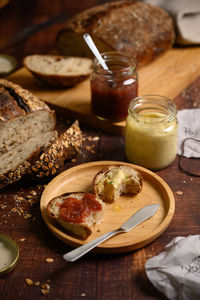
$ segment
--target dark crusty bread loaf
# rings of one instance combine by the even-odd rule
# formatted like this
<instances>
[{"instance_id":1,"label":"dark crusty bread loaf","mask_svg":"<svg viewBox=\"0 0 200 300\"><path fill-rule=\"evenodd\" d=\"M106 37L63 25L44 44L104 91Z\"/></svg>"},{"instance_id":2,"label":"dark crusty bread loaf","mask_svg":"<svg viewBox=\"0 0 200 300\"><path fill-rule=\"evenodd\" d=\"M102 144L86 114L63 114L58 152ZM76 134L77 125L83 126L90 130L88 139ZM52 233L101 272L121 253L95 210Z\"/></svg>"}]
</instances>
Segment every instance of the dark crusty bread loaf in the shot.
<instances>
[{"instance_id":1,"label":"dark crusty bread loaf","mask_svg":"<svg viewBox=\"0 0 200 300\"><path fill-rule=\"evenodd\" d=\"M142 187L143 180L141 174L135 169L131 167L127 166L109 166L109 167L101 169L95 176L93 180L93 188L95 195L105 202L111 203L115 201L117 198L123 194L130 194L135 195L141 191Z\"/></svg>"},{"instance_id":2,"label":"dark crusty bread loaf","mask_svg":"<svg viewBox=\"0 0 200 300\"><path fill-rule=\"evenodd\" d=\"M60 137L55 129L55 115L44 102L40 100L29 92L21 87L6 80L0 80L0 189L19 180L24 176L28 174L40 178L56 174L59 169L63 166L65 160L70 159L76 156L80 149L82 140L81 132L77 121L65 132Z\"/></svg>"},{"instance_id":3,"label":"dark crusty bread loaf","mask_svg":"<svg viewBox=\"0 0 200 300\"><path fill-rule=\"evenodd\" d=\"M173 22L171 18L164 10L145 3L134 1L123 0L119 1L106 3L86 10L76 15L67 22L65 28L59 31L57 35L56 42L57 48L60 54L70 56L83 56L92 57L92 54L82 37L84 33L88 32L92 37L100 52L113 51L121 52L135 57L139 66L144 65L153 60L156 56L172 47L175 37Z\"/></svg>"},{"instance_id":4,"label":"dark crusty bread loaf","mask_svg":"<svg viewBox=\"0 0 200 300\"><path fill-rule=\"evenodd\" d=\"M35 77L51 86L58 87L66 87L73 86L79 83L85 79L90 75L92 67L92 60L88 58L78 57L70 57L54 55L30 55L25 57L23 61L24 65Z\"/></svg>"},{"instance_id":5,"label":"dark crusty bread loaf","mask_svg":"<svg viewBox=\"0 0 200 300\"><path fill-rule=\"evenodd\" d=\"M25 142L27 139L49 131L54 130L56 121L54 112L50 110L48 106L44 102L40 100L28 91L24 89L20 86L6 80L0 78L0 155L12 149L16 144Z\"/></svg>"},{"instance_id":6,"label":"dark crusty bread loaf","mask_svg":"<svg viewBox=\"0 0 200 300\"><path fill-rule=\"evenodd\" d=\"M50 216L56 219L57 222L69 233L80 239L85 240L92 233L92 229L94 225L99 224L103 221L105 206L105 204L91 193L78 192L74 193L66 193L54 198L49 202L47 206L47 210ZM87 200L89 195L89 201Z\"/></svg>"}]
</instances>

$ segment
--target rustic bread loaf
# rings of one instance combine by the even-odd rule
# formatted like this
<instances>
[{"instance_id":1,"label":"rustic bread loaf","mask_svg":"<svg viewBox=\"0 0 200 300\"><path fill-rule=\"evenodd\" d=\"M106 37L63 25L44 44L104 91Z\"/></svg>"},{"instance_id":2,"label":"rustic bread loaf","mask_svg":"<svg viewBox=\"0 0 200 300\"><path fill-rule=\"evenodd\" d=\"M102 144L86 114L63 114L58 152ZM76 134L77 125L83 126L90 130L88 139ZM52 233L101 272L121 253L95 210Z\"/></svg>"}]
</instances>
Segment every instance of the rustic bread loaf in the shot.
<instances>
[{"instance_id":1,"label":"rustic bread loaf","mask_svg":"<svg viewBox=\"0 0 200 300\"><path fill-rule=\"evenodd\" d=\"M92 233L92 229L94 225L99 224L102 222L104 216L105 204L91 193L77 192L75 193L66 193L54 198L49 202L47 206L47 210L50 216L56 219L57 222L69 233L80 239L85 240Z\"/></svg>"},{"instance_id":2,"label":"rustic bread loaf","mask_svg":"<svg viewBox=\"0 0 200 300\"><path fill-rule=\"evenodd\" d=\"M88 58L76 57L69 57L50 55L32 55L25 57L23 62L25 67L36 77L46 83L52 86L57 87L66 87L75 85L79 83L85 79L90 75L91 71L92 64L92 60Z\"/></svg>"},{"instance_id":3,"label":"rustic bread loaf","mask_svg":"<svg viewBox=\"0 0 200 300\"><path fill-rule=\"evenodd\" d=\"M55 115L43 101L41 101L26 90L17 85L5 80L0 79L0 84L0 189L19 180L24 176L28 174L40 178L56 174L59 169L63 166L65 160L75 157L80 150L82 138L80 129L77 121L60 136L55 130Z\"/></svg>"},{"instance_id":4,"label":"rustic bread loaf","mask_svg":"<svg viewBox=\"0 0 200 300\"><path fill-rule=\"evenodd\" d=\"M170 16L163 10L150 4L134 1L123 0L119 1L106 3L86 10L76 15L68 21L64 29L60 30L57 35L56 42L58 52L63 55L72 56L81 56L92 57L92 54L82 37L85 32L89 33L92 37L96 45L100 52L113 51L121 52L135 57L139 66L144 65L153 60L156 56L172 47L175 37L173 22Z\"/></svg>"},{"instance_id":5,"label":"rustic bread loaf","mask_svg":"<svg viewBox=\"0 0 200 300\"><path fill-rule=\"evenodd\" d=\"M29 92L18 85L3 79L0 79L0 155L8 151L16 145L14 144L24 143L27 139L49 131L54 130L56 122L54 112L50 110L48 106L44 102L40 100Z\"/></svg>"},{"instance_id":6,"label":"rustic bread loaf","mask_svg":"<svg viewBox=\"0 0 200 300\"><path fill-rule=\"evenodd\" d=\"M93 188L95 195L105 202L113 203L120 195L125 194L132 194L134 195L140 192L142 188L142 184L143 180L141 174L135 169L128 166L110 166L99 171L95 176L93 182Z\"/></svg>"}]
</instances>

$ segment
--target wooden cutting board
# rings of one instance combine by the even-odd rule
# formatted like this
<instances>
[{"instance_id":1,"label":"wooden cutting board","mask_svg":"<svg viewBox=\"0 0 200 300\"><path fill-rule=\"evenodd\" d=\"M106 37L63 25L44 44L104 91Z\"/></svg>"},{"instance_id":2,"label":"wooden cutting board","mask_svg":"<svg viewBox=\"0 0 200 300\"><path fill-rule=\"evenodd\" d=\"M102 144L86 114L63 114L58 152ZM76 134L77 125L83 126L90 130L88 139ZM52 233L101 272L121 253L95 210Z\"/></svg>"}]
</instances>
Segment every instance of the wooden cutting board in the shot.
<instances>
[{"instance_id":1,"label":"wooden cutting board","mask_svg":"<svg viewBox=\"0 0 200 300\"><path fill-rule=\"evenodd\" d=\"M200 76L200 47L190 47L188 48L174 48L168 51L151 63L138 70L139 80L139 95L152 94L159 94L173 99L199 76ZM116 123L101 121L95 117L91 110L90 103L90 84L89 79L85 81L73 88L67 89L53 89L43 85L39 82L24 68L22 68L7 78L10 80L19 84L39 97L55 108L57 112L62 114L68 118L73 119L78 118L83 123L102 130L118 135L124 135L125 131L125 122L120 122Z\"/></svg>"}]
</instances>

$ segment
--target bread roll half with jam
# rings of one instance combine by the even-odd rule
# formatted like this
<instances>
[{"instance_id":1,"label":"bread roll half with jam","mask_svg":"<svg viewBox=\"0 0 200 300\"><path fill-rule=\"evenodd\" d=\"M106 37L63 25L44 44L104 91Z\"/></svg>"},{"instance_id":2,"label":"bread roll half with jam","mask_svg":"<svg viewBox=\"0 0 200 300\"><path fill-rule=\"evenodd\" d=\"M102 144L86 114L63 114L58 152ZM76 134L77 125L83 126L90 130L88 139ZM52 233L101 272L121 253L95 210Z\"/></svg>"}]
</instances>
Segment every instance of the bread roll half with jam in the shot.
<instances>
[{"instance_id":1,"label":"bread roll half with jam","mask_svg":"<svg viewBox=\"0 0 200 300\"><path fill-rule=\"evenodd\" d=\"M70 234L82 240L87 239L92 232L93 225L100 224L103 220L105 208L105 204L98 198L94 194L90 193L80 192L74 193L66 193L51 199L47 206L47 210L50 216L56 219L57 222Z\"/></svg>"},{"instance_id":2,"label":"bread roll half with jam","mask_svg":"<svg viewBox=\"0 0 200 300\"><path fill-rule=\"evenodd\" d=\"M134 195L140 192L142 188L142 184L143 180L141 174L135 169L128 166L109 166L111 167L105 168L98 172L94 178L93 183L93 188L95 195L105 202L112 203L123 194L132 194Z\"/></svg>"}]
</instances>

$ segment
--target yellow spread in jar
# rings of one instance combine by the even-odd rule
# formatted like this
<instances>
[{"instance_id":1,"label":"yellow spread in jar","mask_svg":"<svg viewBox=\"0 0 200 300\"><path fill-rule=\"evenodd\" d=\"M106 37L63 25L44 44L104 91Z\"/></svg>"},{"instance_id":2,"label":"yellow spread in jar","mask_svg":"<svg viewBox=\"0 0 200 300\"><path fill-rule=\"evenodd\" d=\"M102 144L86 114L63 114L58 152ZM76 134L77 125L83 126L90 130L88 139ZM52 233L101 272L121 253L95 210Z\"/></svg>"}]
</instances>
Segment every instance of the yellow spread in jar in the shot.
<instances>
[{"instance_id":1,"label":"yellow spread in jar","mask_svg":"<svg viewBox=\"0 0 200 300\"><path fill-rule=\"evenodd\" d=\"M166 118L166 114L158 112L154 112L148 113L142 112L138 118L135 118L131 115L128 116L126 122L126 153L127 159L131 162L147 168L153 170L158 170L164 168L174 161L176 156L177 142L177 123L176 118L172 118L171 120Z\"/></svg>"}]
</instances>

